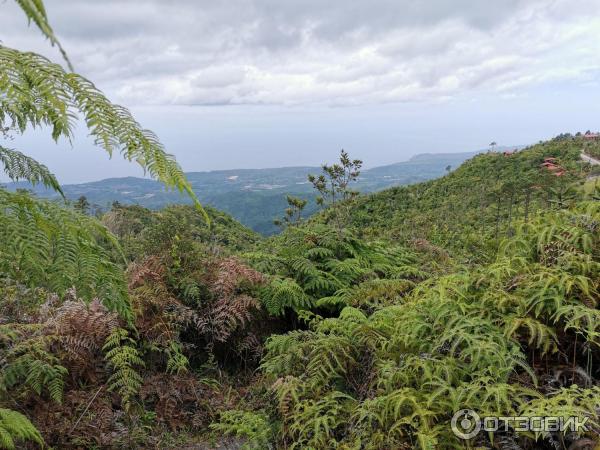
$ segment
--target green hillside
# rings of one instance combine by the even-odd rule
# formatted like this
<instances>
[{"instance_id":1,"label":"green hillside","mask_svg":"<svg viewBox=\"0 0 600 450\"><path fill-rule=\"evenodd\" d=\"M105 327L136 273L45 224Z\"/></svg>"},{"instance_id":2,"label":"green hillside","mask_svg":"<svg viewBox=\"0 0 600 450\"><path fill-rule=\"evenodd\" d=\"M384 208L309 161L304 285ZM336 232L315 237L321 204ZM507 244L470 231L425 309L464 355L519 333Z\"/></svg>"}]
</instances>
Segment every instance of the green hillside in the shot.
<instances>
[{"instance_id":1,"label":"green hillside","mask_svg":"<svg viewBox=\"0 0 600 450\"><path fill-rule=\"evenodd\" d=\"M395 241L406 241L412 239L424 239L433 244L449 250L467 260L480 261L492 255L499 240L514 233L516 222L529 220L536 211L566 206L574 199L573 190L576 184L582 182L590 169L589 165L581 162L580 154L584 145L588 148L600 148L598 144L585 143L581 138L559 138L535 145L514 153L491 152L477 155L446 176L428 182L402 187L396 187L361 197L353 201L350 225L358 230L360 235L368 239L379 238ZM564 168L565 174L559 177L541 166L545 158L556 158L556 164ZM319 220L329 220L326 212Z\"/></svg>"},{"instance_id":2,"label":"green hillside","mask_svg":"<svg viewBox=\"0 0 600 450\"><path fill-rule=\"evenodd\" d=\"M102 218L102 222L114 235L118 237L128 258L132 259L166 249L177 241L194 241L203 242L215 248L225 248L231 251L247 251L252 249L262 240L261 236L241 224L227 214L210 207L206 207L206 211L211 221L209 226L204 219L193 206L185 205L172 205L158 211L154 211L137 205L125 205L115 204Z\"/></svg>"}]
</instances>

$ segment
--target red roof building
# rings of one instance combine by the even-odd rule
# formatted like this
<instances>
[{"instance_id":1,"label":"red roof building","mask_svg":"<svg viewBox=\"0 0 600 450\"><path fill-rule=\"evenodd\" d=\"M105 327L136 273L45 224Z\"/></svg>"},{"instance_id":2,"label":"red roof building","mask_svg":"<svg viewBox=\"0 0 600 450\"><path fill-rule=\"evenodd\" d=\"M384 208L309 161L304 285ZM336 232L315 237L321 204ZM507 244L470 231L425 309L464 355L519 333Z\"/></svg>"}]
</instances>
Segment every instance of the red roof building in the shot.
<instances>
[{"instance_id":1,"label":"red roof building","mask_svg":"<svg viewBox=\"0 0 600 450\"><path fill-rule=\"evenodd\" d=\"M546 169L556 176L563 176L566 172L564 168L557 164L556 163L556 158L552 158L548 157L550 158L545 158L543 164L542 162L541 167Z\"/></svg>"}]
</instances>

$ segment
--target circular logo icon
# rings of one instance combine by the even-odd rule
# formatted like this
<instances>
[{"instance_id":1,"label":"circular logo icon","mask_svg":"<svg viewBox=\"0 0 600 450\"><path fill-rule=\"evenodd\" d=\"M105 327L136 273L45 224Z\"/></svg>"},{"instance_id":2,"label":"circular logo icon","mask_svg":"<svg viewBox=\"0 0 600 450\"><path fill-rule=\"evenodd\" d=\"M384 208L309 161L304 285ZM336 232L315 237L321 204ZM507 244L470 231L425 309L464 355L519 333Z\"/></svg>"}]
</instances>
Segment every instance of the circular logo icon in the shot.
<instances>
[{"instance_id":1,"label":"circular logo icon","mask_svg":"<svg viewBox=\"0 0 600 450\"><path fill-rule=\"evenodd\" d=\"M481 429L480 417L475 411L468 409L462 409L455 413L451 421L451 427L454 434L458 437L465 440L470 439L477 435Z\"/></svg>"}]
</instances>

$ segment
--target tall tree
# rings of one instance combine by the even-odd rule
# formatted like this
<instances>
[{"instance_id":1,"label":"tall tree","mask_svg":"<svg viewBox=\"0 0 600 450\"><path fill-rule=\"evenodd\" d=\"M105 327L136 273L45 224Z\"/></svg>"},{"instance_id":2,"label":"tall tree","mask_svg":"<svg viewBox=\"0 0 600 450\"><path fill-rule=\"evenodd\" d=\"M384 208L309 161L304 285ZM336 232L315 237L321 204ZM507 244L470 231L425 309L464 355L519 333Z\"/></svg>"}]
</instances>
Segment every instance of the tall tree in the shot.
<instances>
[{"instance_id":1,"label":"tall tree","mask_svg":"<svg viewBox=\"0 0 600 450\"><path fill-rule=\"evenodd\" d=\"M74 208L84 214L88 213L90 208L90 204L86 197L87 196L81 195L78 199L74 204Z\"/></svg>"},{"instance_id":2,"label":"tall tree","mask_svg":"<svg viewBox=\"0 0 600 450\"><path fill-rule=\"evenodd\" d=\"M335 163L330 166L326 164L322 165L322 169L323 173L317 176L310 174L308 180L318 192L317 204L331 207L335 225L340 233L346 224L349 212L347 201L355 197L359 193L350 188L350 185L358 179L363 162L357 159L352 160L346 151L341 149L339 163Z\"/></svg>"},{"instance_id":3,"label":"tall tree","mask_svg":"<svg viewBox=\"0 0 600 450\"><path fill-rule=\"evenodd\" d=\"M302 213L307 203L307 200L289 195L286 198L288 206L285 211L285 214L283 218L274 220L274 224L283 228L300 224L302 220Z\"/></svg>"}]
</instances>

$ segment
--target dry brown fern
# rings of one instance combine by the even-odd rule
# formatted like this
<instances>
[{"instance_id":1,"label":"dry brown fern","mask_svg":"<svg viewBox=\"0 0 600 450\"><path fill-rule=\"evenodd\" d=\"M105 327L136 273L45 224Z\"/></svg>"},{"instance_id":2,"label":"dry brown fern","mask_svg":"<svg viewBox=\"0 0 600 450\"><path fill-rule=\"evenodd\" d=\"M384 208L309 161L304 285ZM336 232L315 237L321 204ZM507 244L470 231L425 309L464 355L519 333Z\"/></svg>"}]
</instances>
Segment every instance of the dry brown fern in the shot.
<instances>
[{"instance_id":1,"label":"dry brown fern","mask_svg":"<svg viewBox=\"0 0 600 450\"><path fill-rule=\"evenodd\" d=\"M238 292L245 287L252 287L264 283L265 279L263 274L245 265L235 258L226 258L216 264L217 269L209 283L210 288L213 293L220 298L230 298Z\"/></svg>"},{"instance_id":2,"label":"dry brown fern","mask_svg":"<svg viewBox=\"0 0 600 450\"><path fill-rule=\"evenodd\" d=\"M159 346L167 346L172 340L177 340L180 329L191 320L192 311L175 298L171 292L165 280L165 269L162 260L156 256L152 256L145 259L140 263L132 263L128 269L128 283L133 309L136 314L136 327L143 338Z\"/></svg>"},{"instance_id":3,"label":"dry brown fern","mask_svg":"<svg viewBox=\"0 0 600 450\"><path fill-rule=\"evenodd\" d=\"M220 392L219 385L204 383L192 374L176 375L169 375L161 373L147 377L140 391L140 396L146 407L155 411L159 422L163 423L173 430L190 427L197 429L204 427L213 420L218 410L230 405L226 404L229 399Z\"/></svg>"},{"instance_id":4,"label":"dry brown fern","mask_svg":"<svg viewBox=\"0 0 600 450\"><path fill-rule=\"evenodd\" d=\"M141 262L135 262L130 265L127 270L128 282L128 288L131 290L141 286L145 283L151 281L162 283L165 271L163 263L158 256L149 256Z\"/></svg>"},{"instance_id":5,"label":"dry brown fern","mask_svg":"<svg viewBox=\"0 0 600 450\"><path fill-rule=\"evenodd\" d=\"M31 407L31 416L34 422L43 435L45 440L57 448L76 448L109 447L114 439L114 434L117 430L117 418L113 405L112 396L103 387L91 386L87 389L72 389L66 392L62 404L37 400Z\"/></svg>"},{"instance_id":6,"label":"dry brown fern","mask_svg":"<svg viewBox=\"0 0 600 450\"><path fill-rule=\"evenodd\" d=\"M250 295L253 289L265 282L263 274L250 268L234 258L228 258L217 261L209 267L205 281L209 291L212 295L212 300L194 316L194 323L198 330L204 335L207 342L207 347L211 352L216 343L222 343L229 342L235 334L243 331L261 309L260 301ZM246 339L247 335L241 335L240 340Z\"/></svg>"},{"instance_id":7,"label":"dry brown fern","mask_svg":"<svg viewBox=\"0 0 600 450\"><path fill-rule=\"evenodd\" d=\"M80 300L66 300L62 305L55 309L45 323L44 334L56 336L54 352L59 356L64 366L68 368L70 376L74 380L84 379L90 382L96 382L102 375L103 368L101 348L109 334L120 325L120 320L117 314L107 310L98 299L94 299L91 303L87 304Z\"/></svg>"}]
</instances>

